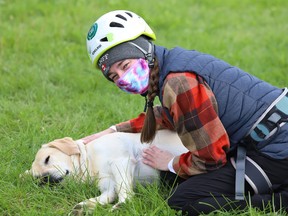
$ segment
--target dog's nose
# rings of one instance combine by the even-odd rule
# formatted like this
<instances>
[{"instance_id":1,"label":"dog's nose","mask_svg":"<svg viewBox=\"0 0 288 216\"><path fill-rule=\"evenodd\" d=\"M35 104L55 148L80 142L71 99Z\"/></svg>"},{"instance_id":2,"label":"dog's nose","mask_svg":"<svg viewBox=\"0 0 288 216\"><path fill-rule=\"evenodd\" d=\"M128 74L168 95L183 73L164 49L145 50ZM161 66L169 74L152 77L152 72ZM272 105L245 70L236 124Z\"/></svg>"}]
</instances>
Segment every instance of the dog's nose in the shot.
<instances>
[{"instance_id":1,"label":"dog's nose","mask_svg":"<svg viewBox=\"0 0 288 216\"><path fill-rule=\"evenodd\" d=\"M46 184L53 185L54 185L61 182L63 179L62 177L58 177L56 178L51 175L45 175L37 178L40 179L39 184L42 185Z\"/></svg>"}]
</instances>

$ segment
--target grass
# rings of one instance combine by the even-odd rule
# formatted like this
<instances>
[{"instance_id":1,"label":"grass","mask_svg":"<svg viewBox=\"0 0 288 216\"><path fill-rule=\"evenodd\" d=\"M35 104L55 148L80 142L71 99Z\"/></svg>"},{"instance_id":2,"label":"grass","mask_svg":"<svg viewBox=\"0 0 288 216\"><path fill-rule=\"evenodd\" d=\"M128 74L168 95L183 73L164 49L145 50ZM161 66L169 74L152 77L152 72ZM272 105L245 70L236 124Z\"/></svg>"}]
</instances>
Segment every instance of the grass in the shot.
<instances>
[{"instance_id":1,"label":"grass","mask_svg":"<svg viewBox=\"0 0 288 216\"><path fill-rule=\"evenodd\" d=\"M121 0L92 1L78 0L53 0L49 1L39 0L0 0L0 149L1 160L0 167L0 215L66 215L76 203L95 195L98 189L88 184L67 183L60 187L38 187L32 179L20 179L18 175L29 168L36 152L40 145L56 138L70 136L76 139L104 129L113 124L136 116L142 111L144 103L143 98L123 93L101 76L100 72L93 69L87 56L85 41L87 31L96 18L108 11L116 9L126 9L131 10L143 16L154 30L157 36L157 44L170 48L180 46L212 54L255 75L280 87L287 86L288 51L288 2L284 0L263 0L259 1L241 0L185 0L179 1L173 0L161 1L147 0L143 1ZM157 187L153 185L144 189L140 187L136 197L113 215L171 215L175 214L166 204L165 197ZM108 208L99 206L93 215L110 215ZM242 215L266 215L252 208ZM219 215L234 214L220 211Z\"/></svg>"}]
</instances>

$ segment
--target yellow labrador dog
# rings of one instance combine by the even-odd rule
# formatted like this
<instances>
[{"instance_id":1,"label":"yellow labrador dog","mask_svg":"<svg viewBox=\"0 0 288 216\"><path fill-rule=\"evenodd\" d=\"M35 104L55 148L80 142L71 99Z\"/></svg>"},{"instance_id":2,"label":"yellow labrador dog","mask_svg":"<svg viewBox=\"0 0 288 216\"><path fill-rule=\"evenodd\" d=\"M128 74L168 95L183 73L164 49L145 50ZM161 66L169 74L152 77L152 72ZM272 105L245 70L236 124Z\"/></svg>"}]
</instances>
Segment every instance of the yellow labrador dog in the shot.
<instances>
[{"instance_id":1,"label":"yellow labrador dog","mask_svg":"<svg viewBox=\"0 0 288 216\"><path fill-rule=\"evenodd\" d=\"M83 201L76 205L71 213L76 214L80 214L85 209L93 210L97 204L103 204L113 203L118 195L118 202L114 207L122 203L133 194L133 182L147 183L159 180L159 171L152 168L142 163L142 151L150 145L140 143L140 133L126 133L116 132L101 137L85 145L79 141L75 141L70 138L66 138L55 140L47 144L43 144L37 153L31 168L24 173L31 174L37 178L49 178L49 182L60 182L66 176L71 175L81 180L88 178L97 180L99 189L101 193L100 196ZM169 151L175 155L179 155L188 151L182 144L176 133L168 130L159 130L155 139L151 145L155 145L161 149Z\"/></svg>"}]
</instances>

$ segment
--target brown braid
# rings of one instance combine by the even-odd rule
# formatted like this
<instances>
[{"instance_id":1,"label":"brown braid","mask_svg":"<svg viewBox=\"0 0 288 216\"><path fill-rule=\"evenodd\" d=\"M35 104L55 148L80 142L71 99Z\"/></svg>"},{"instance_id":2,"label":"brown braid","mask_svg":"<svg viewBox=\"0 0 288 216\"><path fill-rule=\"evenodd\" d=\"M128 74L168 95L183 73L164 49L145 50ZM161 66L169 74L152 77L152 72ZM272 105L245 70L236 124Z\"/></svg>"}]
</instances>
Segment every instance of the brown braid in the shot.
<instances>
[{"instance_id":1,"label":"brown braid","mask_svg":"<svg viewBox=\"0 0 288 216\"><path fill-rule=\"evenodd\" d=\"M151 70L151 71L149 79L149 84L147 98L148 96L148 105L145 118L144 124L141 133L141 143L145 142L149 143L153 141L155 137L156 133L156 126L157 126L155 117L153 109L153 104L155 97L156 97L159 90L158 83L159 85L159 67L157 59L155 59L154 66Z\"/></svg>"}]
</instances>

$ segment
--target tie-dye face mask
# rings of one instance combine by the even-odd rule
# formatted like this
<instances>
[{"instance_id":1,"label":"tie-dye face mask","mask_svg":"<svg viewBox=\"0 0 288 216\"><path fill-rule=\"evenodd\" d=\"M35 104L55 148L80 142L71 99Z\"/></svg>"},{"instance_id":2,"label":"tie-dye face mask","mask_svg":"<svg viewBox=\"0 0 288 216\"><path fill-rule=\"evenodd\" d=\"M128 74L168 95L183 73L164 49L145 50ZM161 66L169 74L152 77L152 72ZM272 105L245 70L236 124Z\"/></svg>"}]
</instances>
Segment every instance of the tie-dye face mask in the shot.
<instances>
[{"instance_id":1,"label":"tie-dye face mask","mask_svg":"<svg viewBox=\"0 0 288 216\"><path fill-rule=\"evenodd\" d=\"M145 93L148 89L149 75L149 69L147 61L141 58L140 58L116 81L116 85L122 90L129 93L136 94L141 94Z\"/></svg>"}]
</instances>

